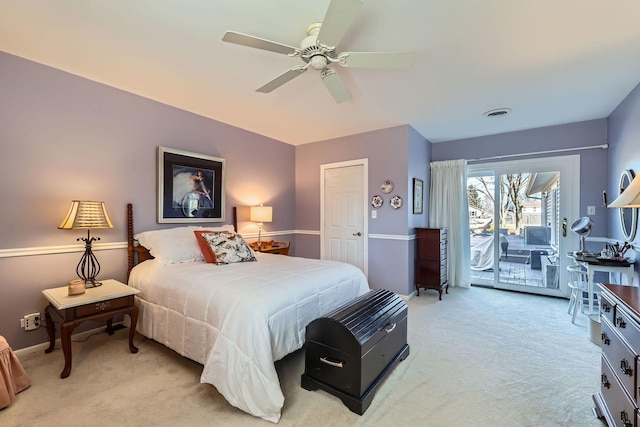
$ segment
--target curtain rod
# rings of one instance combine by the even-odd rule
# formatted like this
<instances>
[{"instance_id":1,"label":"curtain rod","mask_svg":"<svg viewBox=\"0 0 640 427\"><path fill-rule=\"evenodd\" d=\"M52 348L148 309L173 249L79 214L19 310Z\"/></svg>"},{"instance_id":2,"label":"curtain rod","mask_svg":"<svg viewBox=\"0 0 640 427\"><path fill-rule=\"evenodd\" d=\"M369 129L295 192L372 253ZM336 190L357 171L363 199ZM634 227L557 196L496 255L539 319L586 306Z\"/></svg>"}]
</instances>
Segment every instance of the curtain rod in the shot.
<instances>
[{"instance_id":1,"label":"curtain rod","mask_svg":"<svg viewBox=\"0 0 640 427\"><path fill-rule=\"evenodd\" d=\"M505 155L499 156L495 156L483 158L470 159L468 162L474 162L490 160L502 159L506 158L528 156L533 155L548 154L561 152L574 151L593 149L598 149L596 148L605 149L609 148L607 143L606 143L600 145L569 148L542 151L525 153Z\"/></svg>"}]
</instances>

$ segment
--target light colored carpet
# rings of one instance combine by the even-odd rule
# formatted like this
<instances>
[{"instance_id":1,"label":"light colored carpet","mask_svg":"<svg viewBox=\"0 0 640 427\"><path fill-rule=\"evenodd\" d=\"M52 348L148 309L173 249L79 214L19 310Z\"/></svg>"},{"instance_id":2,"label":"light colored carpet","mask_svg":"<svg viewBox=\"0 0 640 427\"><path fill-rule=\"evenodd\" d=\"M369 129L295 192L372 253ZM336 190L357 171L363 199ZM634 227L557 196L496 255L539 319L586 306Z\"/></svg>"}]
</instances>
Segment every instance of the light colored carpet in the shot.
<instances>
[{"instance_id":1,"label":"light colored carpet","mask_svg":"<svg viewBox=\"0 0 640 427\"><path fill-rule=\"evenodd\" d=\"M591 395L599 389L600 367L600 348L589 341L585 315L580 317L580 325L572 325L565 300L474 287L470 289L453 288L438 302L436 293L428 292L409 301L408 335L411 352L407 359L399 364L377 392L372 404L363 416L352 413L335 397L322 391L308 391L300 388L300 377L304 370L304 353L299 351L276 363L286 401L279 426L388 426L409 425L454 427L461 426L603 426L602 422L593 416ZM155 342L138 336L136 343L140 350L138 354L130 354L126 343L128 330L124 329L111 336L100 334L73 344L73 368L69 378L62 380L58 376L64 365L61 348L50 354L39 352L21 357L23 365L32 379L32 387L19 394L14 405L0 411L0 426L37 426L54 425L77 426L267 426L272 424L244 413L229 405L213 386L198 383L202 367Z\"/></svg>"}]
</instances>

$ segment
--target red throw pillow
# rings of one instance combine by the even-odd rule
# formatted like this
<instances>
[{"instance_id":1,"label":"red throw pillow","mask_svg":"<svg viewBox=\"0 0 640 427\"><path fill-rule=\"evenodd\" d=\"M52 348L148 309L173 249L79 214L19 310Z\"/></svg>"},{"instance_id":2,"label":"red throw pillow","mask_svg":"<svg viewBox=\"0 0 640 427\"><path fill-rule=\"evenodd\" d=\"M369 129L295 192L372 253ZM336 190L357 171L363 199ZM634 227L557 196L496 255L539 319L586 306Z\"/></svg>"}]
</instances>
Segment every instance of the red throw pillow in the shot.
<instances>
[{"instance_id":1,"label":"red throw pillow","mask_svg":"<svg viewBox=\"0 0 640 427\"><path fill-rule=\"evenodd\" d=\"M216 263L216 259L215 255L212 251L208 243L202 236L203 233L211 233L214 231L206 230L194 230L194 233L197 239L199 246L204 257L207 263Z\"/></svg>"}]
</instances>

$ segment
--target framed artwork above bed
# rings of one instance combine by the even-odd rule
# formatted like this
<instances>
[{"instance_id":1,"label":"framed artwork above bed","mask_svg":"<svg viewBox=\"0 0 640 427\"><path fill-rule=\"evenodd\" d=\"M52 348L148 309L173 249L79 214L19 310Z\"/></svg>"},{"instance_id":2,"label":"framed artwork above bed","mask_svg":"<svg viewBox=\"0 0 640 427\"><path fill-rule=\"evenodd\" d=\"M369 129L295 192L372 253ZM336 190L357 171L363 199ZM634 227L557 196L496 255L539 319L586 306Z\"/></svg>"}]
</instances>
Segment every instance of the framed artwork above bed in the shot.
<instances>
[{"instance_id":1,"label":"framed artwork above bed","mask_svg":"<svg viewBox=\"0 0 640 427\"><path fill-rule=\"evenodd\" d=\"M158 147L158 194L157 199L158 223L181 223L224 222L225 185L225 159L163 147Z\"/></svg>"}]
</instances>

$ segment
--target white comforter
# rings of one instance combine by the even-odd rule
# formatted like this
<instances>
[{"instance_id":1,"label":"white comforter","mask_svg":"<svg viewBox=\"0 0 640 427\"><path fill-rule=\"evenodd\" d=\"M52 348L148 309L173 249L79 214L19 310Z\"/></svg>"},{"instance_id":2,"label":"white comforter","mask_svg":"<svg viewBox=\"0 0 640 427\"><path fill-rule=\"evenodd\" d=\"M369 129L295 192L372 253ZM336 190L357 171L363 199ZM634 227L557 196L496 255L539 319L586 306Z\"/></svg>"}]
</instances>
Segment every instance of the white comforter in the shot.
<instances>
[{"instance_id":1,"label":"white comforter","mask_svg":"<svg viewBox=\"0 0 640 427\"><path fill-rule=\"evenodd\" d=\"M164 265L154 260L143 262L132 270L129 285L142 291L136 296L140 312L137 328L140 333L169 347L181 354L204 365L200 381L213 384L229 403L251 414L273 422L279 421L284 399L274 365L276 361L303 346L306 324L369 290L366 278L360 270L352 265L336 262L257 253L258 261L223 265L194 262Z\"/></svg>"}]
</instances>

